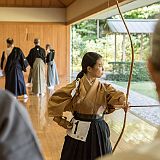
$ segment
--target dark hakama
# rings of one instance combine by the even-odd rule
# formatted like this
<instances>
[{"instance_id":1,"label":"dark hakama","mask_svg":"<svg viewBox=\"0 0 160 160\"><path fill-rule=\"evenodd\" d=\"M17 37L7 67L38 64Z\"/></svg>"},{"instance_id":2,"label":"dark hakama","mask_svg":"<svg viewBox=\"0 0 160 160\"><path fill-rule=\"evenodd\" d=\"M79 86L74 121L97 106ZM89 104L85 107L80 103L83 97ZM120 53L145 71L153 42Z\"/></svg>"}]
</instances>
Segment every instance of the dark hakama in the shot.
<instances>
[{"instance_id":1,"label":"dark hakama","mask_svg":"<svg viewBox=\"0 0 160 160\"><path fill-rule=\"evenodd\" d=\"M49 87L54 86L58 84L59 84L58 72L57 71L56 65L54 60L54 56L55 54L54 49L52 52L52 50L47 54L47 58L46 61L48 66L47 71L47 86Z\"/></svg>"},{"instance_id":2,"label":"dark hakama","mask_svg":"<svg viewBox=\"0 0 160 160\"><path fill-rule=\"evenodd\" d=\"M49 100L48 106L48 110L49 116L62 116L64 111L68 111L72 112L74 117L72 118L71 123L73 125L72 129L68 129L63 148L61 156L61 160L93 160L105 154L112 154L112 149L110 139L110 133L109 128L107 124L103 119L103 115L111 113L115 110L113 105L121 105L125 102L125 97L124 93L116 90L109 84L105 84L101 83L97 78L92 85L85 74L81 79L76 80L64 87L55 91ZM61 120L58 124L62 126Z\"/></svg>"},{"instance_id":3,"label":"dark hakama","mask_svg":"<svg viewBox=\"0 0 160 160\"><path fill-rule=\"evenodd\" d=\"M20 48L18 48L14 47L12 51L9 56L8 55L7 62L5 68L5 89L9 90L11 92L16 96L18 96L26 94L26 88L23 73L22 71L26 71L27 62L23 53Z\"/></svg>"},{"instance_id":4,"label":"dark hakama","mask_svg":"<svg viewBox=\"0 0 160 160\"><path fill-rule=\"evenodd\" d=\"M110 154L112 153L112 149L110 139L110 132L109 128L107 124L103 119L102 117L97 119L98 118L94 118L92 114L90 117L81 118L81 114L80 116L75 116L74 118L78 120L83 120L91 121L91 123L89 131L87 137L86 142L85 142L78 140L75 139L67 135L65 138L65 140L61 156L61 160L93 160L106 154Z\"/></svg>"}]
</instances>

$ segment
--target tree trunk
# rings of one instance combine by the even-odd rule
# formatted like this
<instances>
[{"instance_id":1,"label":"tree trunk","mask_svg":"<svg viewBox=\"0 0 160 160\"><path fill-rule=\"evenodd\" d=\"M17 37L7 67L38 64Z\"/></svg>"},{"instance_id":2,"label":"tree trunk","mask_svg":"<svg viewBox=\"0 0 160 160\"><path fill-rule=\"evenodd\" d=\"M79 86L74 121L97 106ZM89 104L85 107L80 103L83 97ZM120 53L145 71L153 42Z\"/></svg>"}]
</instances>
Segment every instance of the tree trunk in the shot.
<instances>
[{"instance_id":1,"label":"tree trunk","mask_svg":"<svg viewBox=\"0 0 160 160\"><path fill-rule=\"evenodd\" d=\"M141 34L141 44L140 57L140 61L142 61L143 55L143 48L144 50L143 41L143 34Z\"/></svg>"},{"instance_id":2,"label":"tree trunk","mask_svg":"<svg viewBox=\"0 0 160 160\"><path fill-rule=\"evenodd\" d=\"M121 59L124 63L126 60L126 56L125 45L126 35L124 33L123 35L122 48L122 57Z\"/></svg>"}]
</instances>

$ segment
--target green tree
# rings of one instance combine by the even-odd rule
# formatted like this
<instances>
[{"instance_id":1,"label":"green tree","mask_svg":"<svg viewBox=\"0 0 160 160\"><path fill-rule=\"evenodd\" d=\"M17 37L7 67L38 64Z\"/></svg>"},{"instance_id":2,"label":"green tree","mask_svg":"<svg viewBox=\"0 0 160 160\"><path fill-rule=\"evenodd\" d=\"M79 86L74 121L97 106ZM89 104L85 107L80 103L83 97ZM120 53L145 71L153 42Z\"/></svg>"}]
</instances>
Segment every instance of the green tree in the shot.
<instances>
[{"instance_id":1,"label":"green tree","mask_svg":"<svg viewBox=\"0 0 160 160\"><path fill-rule=\"evenodd\" d=\"M97 20L86 20L76 24L72 26L72 37L73 35L72 44L72 53L73 51L72 59L73 65L75 70L80 70L81 66L81 60L84 54L88 51L94 51L100 53L105 59L105 66L108 70L109 69L107 63L107 62L112 61L114 61L114 35L109 33L109 31L107 34L103 31L106 31L108 25L105 19L104 20L100 20L100 37L102 38L97 39ZM156 18L156 16L160 11L160 1L159 3L144 7L140 8L127 12L123 14L126 19L143 19ZM141 43L141 35L135 34L132 35L132 36L135 53L135 60L139 60L141 48L140 49ZM143 55L145 55L142 60L146 59L148 55L150 50L149 46L149 37L148 33L143 35L144 43L143 41L144 46ZM117 35L117 60L121 62L122 46L122 35ZM130 62L131 52L130 45L128 37L127 36L126 43L126 60ZM114 18L120 18L119 14L118 16L111 17Z\"/></svg>"}]
</instances>

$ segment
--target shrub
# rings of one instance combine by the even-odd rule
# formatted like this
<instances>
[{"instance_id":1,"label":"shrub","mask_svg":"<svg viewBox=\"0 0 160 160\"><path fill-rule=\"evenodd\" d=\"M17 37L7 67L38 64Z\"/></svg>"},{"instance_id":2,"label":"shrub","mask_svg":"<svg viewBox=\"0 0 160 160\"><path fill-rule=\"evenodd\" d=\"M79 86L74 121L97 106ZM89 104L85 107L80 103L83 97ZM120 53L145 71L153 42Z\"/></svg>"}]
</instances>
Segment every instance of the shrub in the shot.
<instances>
[{"instance_id":1,"label":"shrub","mask_svg":"<svg viewBox=\"0 0 160 160\"><path fill-rule=\"evenodd\" d=\"M112 72L110 74L106 74L106 78L107 80L118 81L128 81L130 70L130 64L132 63L128 62L110 62L108 63L112 66L111 69L112 67ZM148 72L146 68L146 66L145 62L134 62L132 77L132 81L150 81L150 78Z\"/></svg>"}]
</instances>

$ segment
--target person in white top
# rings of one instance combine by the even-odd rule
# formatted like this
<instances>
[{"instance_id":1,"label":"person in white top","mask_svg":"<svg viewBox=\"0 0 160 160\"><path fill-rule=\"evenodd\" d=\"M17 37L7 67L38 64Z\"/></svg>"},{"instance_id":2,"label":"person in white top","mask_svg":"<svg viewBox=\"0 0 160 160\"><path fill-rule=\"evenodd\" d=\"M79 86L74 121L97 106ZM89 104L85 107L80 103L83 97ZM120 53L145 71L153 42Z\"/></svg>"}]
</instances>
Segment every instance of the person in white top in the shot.
<instances>
[{"instance_id":1,"label":"person in white top","mask_svg":"<svg viewBox=\"0 0 160 160\"><path fill-rule=\"evenodd\" d=\"M160 128L157 135L154 140L151 144L141 145L131 150L113 155L111 156L105 156L97 160L160 160ZM155 28L153 36L152 47L152 53L148 60L148 69L152 79L155 83L156 87L156 90L160 101L160 20L159 20Z\"/></svg>"}]
</instances>

